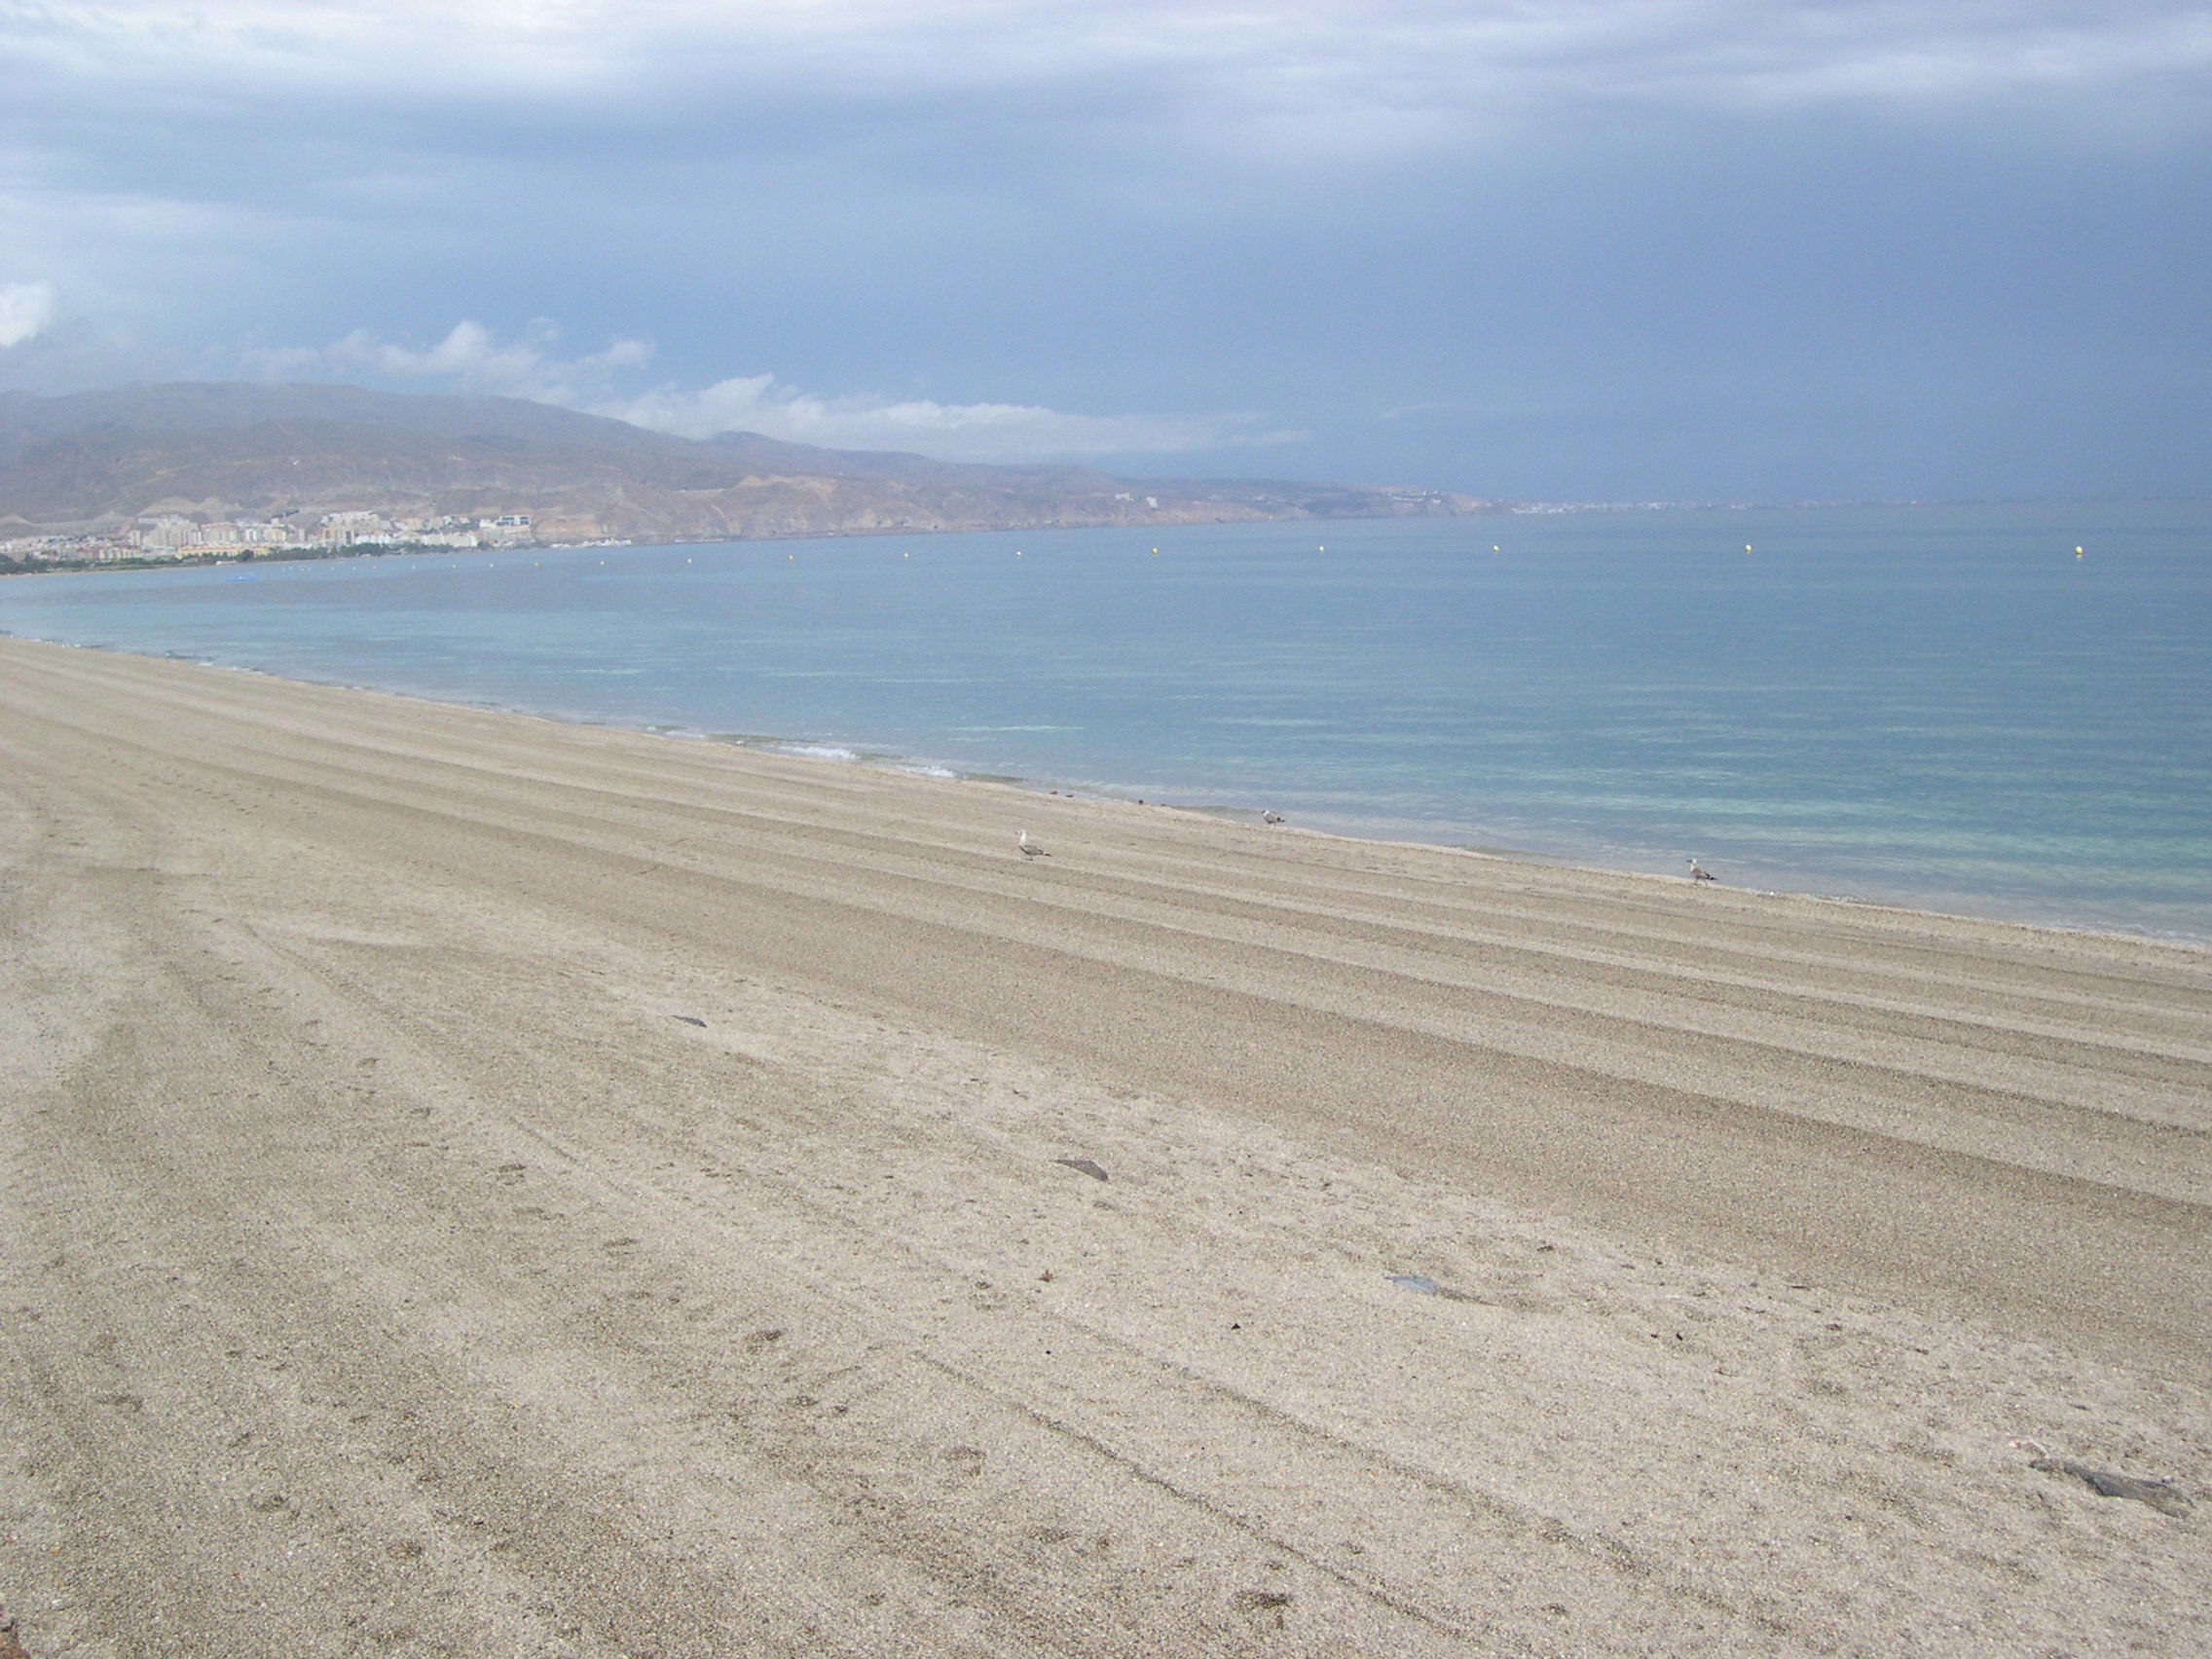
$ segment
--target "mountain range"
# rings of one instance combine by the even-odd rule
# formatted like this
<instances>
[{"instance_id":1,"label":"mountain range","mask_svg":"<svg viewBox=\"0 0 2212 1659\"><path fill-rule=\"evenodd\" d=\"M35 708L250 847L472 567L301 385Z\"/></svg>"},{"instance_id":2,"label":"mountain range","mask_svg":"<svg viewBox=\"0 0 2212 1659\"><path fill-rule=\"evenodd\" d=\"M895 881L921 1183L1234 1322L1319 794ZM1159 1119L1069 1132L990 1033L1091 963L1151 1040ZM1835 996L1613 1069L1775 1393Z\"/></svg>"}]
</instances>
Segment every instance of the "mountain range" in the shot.
<instances>
[{"instance_id":1,"label":"mountain range","mask_svg":"<svg viewBox=\"0 0 2212 1659\"><path fill-rule=\"evenodd\" d=\"M541 540L692 540L808 535L1457 514L1485 511L1496 503L1433 491L1257 480L1129 480L1078 466L1007 466L947 462L910 454L822 449L739 431L695 441L610 419L514 398L393 393L348 386L179 383L53 396L0 391L0 536L118 530L148 514L231 519L364 511L420 517L530 514Z\"/></svg>"}]
</instances>

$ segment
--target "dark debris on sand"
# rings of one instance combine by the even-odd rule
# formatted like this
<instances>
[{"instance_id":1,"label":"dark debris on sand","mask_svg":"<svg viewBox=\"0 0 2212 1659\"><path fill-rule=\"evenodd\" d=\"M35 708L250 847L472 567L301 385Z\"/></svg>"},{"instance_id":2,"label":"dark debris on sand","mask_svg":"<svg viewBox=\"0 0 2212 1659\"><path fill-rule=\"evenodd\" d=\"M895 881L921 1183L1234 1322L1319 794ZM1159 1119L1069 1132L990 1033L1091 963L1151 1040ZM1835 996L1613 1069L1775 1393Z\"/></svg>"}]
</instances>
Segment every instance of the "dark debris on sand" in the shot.
<instances>
[{"instance_id":1,"label":"dark debris on sand","mask_svg":"<svg viewBox=\"0 0 2212 1659\"><path fill-rule=\"evenodd\" d=\"M2164 1514L2178 1518L2188 1513L2192 1506L2190 1499L2169 1481L2142 1479L2096 1468L2069 1459L2036 1458L2029 1466L2040 1471L2067 1475L2081 1480L2102 1496L2127 1498L2142 1502Z\"/></svg>"}]
</instances>

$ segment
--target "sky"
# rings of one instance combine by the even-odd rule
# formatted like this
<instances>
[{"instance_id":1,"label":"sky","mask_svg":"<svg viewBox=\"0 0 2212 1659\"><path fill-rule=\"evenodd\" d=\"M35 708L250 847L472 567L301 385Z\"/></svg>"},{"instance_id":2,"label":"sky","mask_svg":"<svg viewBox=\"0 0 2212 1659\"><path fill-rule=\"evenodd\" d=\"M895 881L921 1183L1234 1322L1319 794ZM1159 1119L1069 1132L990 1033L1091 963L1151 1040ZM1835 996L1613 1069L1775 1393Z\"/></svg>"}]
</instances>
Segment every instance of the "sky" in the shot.
<instances>
[{"instance_id":1,"label":"sky","mask_svg":"<svg viewBox=\"0 0 2212 1659\"><path fill-rule=\"evenodd\" d=\"M316 380L534 397L694 436L726 429L977 461L1076 460L1126 474L1290 477L1418 485L1524 500L1788 500L2212 496L2212 5L2144 0L1229 0L1211 5L1142 0L0 0L0 387L51 392L170 379Z\"/></svg>"}]
</instances>

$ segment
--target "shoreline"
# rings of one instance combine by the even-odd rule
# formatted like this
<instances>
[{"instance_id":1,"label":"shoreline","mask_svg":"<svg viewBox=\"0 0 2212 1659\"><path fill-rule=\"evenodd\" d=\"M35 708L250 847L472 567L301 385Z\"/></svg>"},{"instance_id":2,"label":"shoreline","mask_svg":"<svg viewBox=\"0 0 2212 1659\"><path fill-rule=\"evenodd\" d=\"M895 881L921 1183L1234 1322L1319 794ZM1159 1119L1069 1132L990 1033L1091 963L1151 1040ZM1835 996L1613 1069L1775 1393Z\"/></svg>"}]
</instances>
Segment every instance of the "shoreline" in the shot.
<instances>
[{"instance_id":1,"label":"shoreline","mask_svg":"<svg viewBox=\"0 0 2212 1659\"><path fill-rule=\"evenodd\" d=\"M682 743L695 742L831 765L854 765L933 782L959 781L1000 785L1030 793L1189 814L1201 819L1256 824L1266 807L1147 801L1115 785L1076 784L1066 779L962 770L933 759L836 735L789 738L767 734L717 732L658 721L629 721L488 700L461 700L350 682L298 678L252 666L215 662L204 658L55 641L26 642L250 674L283 682L374 694L443 707L473 709L581 728L627 732ZM2212 935L2124 924L2110 920L2074 921L2000 908L1993 898L1984 909L1965 907L1975 896L1939 893L1930 897L1958 899L1957 909L1901 896L1866 895L1801 887L1761 888L1722 881L1721 890L1911 915L1991 923L2041 931L2149 941L2212 952ZM1324 814L1320 825L1289 823L1276 829L1352 841L1413 847L1601 875L1632 876L1682 887L1684 879L1652 869L1594 861L1572 850L1474 844L1445 838L1450 827L1408 823L1398 833L1378 823L1337 828ZM0 630L0 640L27 638Z\"/></svg>"},{"instance_id":2,"label":"shoreline","mask_svg":"<svg viewBox=\"0 0 2212 1659\"><path fill-rule=\"evenodd\" d=\"M30 1652L225 1650L259 1659L377 1644L526 1659L935 1653L1463 1659L1504 1651L1602 1656L2130 1650L2181 1659L2211 1646L2212 960L2186 945L1727 890L936 779L110 651L0 639L0 1290L16 1316L0 1358L4 1607Z\"/></svg>"}]
</instances>

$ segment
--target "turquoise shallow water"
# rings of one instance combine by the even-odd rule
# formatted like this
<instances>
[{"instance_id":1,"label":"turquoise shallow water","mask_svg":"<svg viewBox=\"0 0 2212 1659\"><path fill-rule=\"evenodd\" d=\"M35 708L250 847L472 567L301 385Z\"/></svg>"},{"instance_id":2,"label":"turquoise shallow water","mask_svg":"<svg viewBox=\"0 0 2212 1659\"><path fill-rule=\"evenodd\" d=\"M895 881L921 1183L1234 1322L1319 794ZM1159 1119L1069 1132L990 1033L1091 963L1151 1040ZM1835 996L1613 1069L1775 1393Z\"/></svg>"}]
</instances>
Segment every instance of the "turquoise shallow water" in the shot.
<instances>
[{"instance_id":1,"label":"turquoise shallow water","mask_svg":"<svg viewBox=\"0 0 2212 1659\"><path fill-rule=\"evenodd\" d=\"M1730 882L2212 940L2212 504L1596 512L1449 520L900 537L394 558L0 580L0 629L21 636L194 658L298 678L1231 810L1272 807L1309 827L1469 844L1622 867L1679 871L1692 854Z\"/></svg>"}]
</instances>

